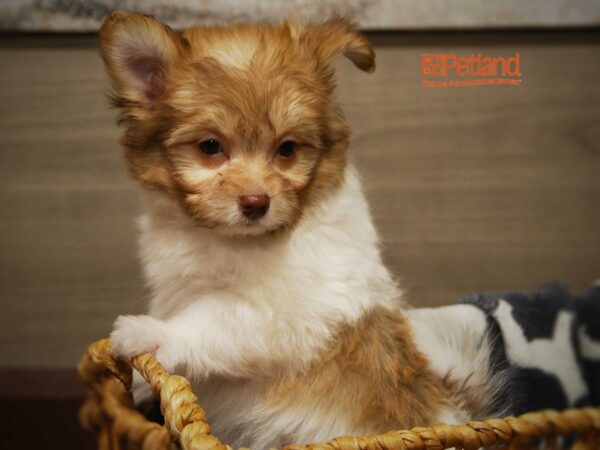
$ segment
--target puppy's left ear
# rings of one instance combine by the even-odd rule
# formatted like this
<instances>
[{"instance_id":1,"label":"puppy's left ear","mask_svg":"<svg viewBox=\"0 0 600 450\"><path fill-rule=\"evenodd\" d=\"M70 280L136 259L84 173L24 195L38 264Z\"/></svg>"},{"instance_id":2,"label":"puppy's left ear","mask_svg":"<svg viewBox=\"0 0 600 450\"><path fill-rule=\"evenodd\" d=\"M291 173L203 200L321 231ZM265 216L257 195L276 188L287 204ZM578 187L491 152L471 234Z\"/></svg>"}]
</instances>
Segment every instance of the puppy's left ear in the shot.
<instances>
[{"instance_id":1,"label":"puppy's left ear","mask_svg":"<svg viewBox=\"0 0 600 450\"><path fill-rule=\"evenodd\" d=\"M330 64L335 57L342 54L352 61L357 68L369 73L375 71L375 53L369 41L359 32L354 29L351 23L343 19L336 19L317 25L312 25L304 26L296 22L292 21L287 22L291 35L300 41L304 41L313 47L317 56L322 64L326 65Z\"/></svg>"}]
</instances>

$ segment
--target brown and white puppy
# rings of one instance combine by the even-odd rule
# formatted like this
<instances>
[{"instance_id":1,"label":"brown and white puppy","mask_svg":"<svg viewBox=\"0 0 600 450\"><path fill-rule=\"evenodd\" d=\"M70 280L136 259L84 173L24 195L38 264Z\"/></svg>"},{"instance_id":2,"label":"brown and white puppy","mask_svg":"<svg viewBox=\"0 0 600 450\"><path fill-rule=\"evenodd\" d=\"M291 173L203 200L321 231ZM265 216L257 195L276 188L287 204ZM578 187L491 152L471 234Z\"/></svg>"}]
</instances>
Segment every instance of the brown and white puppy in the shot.
<instances>
[{"instance_id":1,"label":"brown and white puppy","mask_svg":"<svg viewBox=\"0 0 600 450\"><path fill-rule=\"evenodd\" d=\"M357 175L347 161L349 129L333 98L333 59L343 54L362 71L373 72L376 58L368 41L342 20L307 26L290 20L279 26L194 27L179 34L150 17L120 12L105 19L101 31L101 51L114 88L113 101L121 110L121 124L126 128L122 141L131 174L143 188L145 211L141 219L140 251L145 275L152 293L148 315L119 317L112 335L115 354L127 358L151 350L168 369L188 376L207 411L216 436L235 447L266 448L292 442L325 441L338 435L374 433L443 421L460 421L485 412L484 396L464 394L486 382L486 362L480 347L466 348L455 324L452 340L443 335L428 311L402 311L401 293L380 258L378 240ZM461 335L478 335L467 342L480 342L486 325L471 323ZM460 321L470 320L467 311Z\"/></svg>"}]
</instances>

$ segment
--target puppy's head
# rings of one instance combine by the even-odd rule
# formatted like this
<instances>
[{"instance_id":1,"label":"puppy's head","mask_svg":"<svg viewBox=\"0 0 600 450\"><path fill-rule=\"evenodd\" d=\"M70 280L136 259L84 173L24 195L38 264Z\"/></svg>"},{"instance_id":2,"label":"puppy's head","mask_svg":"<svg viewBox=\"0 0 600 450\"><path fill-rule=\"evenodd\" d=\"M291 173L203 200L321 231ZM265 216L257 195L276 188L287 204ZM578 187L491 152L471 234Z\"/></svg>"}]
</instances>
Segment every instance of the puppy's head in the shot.
<instances>
[{"instance_id":1,"label":"puppy's head","mask_svg":"<svg viewBox=\"0 0 600 450\"><path fill-rule=\"evenodd\" d=\"M214 228L228 234L263 234L294 225L308 205L316 202L343 181L349 132L342 116L332 99L333 81L332 60L343 53L362 71L374 70L374 53L367 40L342 21L333 21L318 25L305 25L292 21L275 26L196 27L179 34L151 17L121 12L106 18L101 29L101 52L114 87L113 102L122 109L121 120L126 129L123 140L131 174L143 185L164 191L200 226Z\"/></svg>"}]
</instances>

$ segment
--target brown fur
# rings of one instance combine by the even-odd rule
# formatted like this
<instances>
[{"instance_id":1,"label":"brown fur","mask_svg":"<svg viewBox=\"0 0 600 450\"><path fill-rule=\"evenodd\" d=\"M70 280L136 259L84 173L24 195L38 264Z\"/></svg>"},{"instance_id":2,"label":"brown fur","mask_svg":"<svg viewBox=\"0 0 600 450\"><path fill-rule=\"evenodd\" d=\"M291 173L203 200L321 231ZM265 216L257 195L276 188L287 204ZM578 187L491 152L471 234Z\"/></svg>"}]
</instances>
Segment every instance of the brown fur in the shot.
<instances>
[{"instance_id":1,"label":"brown fur","mask_svg":"<svg viewBox=\"0 0 600 450\"><path fill-rule=\"evenodd\" d=\"M271 407L292 411L322 405L322 410L314 413L346 417L355 429L363 433L375 433L432 423L444 407L448 407L449 395L441 380L432 373L424 356L417 350L405 319L399 313L379 308L365 314L358 323L340 330L332 345L305 374L284 375L268 392Z\"/></svg>"},{"instance_id":2,"label":"brown fur","mask_svg":"<svg viewBox=\"0 0 600 450\"><path fill-rule=\"evenodd\" d=\"M131 175L142 184L165 191L180 203L184 211L203 227L227 228L231 207L248 189L267 192L271 197L280 197L272 208L278 208L278 222L269 231L294 226L304 210L342 183L350 132L341 113L331 98L334 85L331 60L342 52L362 70L374 70L374 53L368 42L341 20L310 26L290 21L278 26L194 27L179 35L151 17L119 12L105 20L100 33L101 51L114 87L113 103L122 109L121 122L126 129L122 140ZM223 146L223 156L212 158L200 155L196 144L207 139L217 139ZM286 139L297 141L299 149L293 158L278 157L275 150ZM218 175L199 179L197 168L218 169Z\"/></svg>"}]
</instances>

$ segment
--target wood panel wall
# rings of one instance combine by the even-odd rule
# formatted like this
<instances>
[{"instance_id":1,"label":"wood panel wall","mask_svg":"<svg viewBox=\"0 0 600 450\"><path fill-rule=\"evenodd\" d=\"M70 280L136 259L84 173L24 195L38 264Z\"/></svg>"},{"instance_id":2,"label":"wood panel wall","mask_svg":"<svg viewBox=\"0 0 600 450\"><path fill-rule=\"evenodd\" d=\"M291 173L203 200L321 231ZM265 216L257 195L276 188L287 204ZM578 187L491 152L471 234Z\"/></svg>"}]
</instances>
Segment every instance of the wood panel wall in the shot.
<instances>
[{"instance_id":1,"label":"wood panel wall","mask_svg":"<svg viewBox=\"0 0 600 450\"><path fill-rule=\"evenodd\" d=\"M564 280L578 291L600 275L600 35L597 31L538 32L409 33L371 34L378 53L378 70L372 75L361 73L344 60L339 63L339 97L354 131L352 155L363 176L387 262L406 288L409 301L417 306L449 304L467 292L527 289L552 279ZM124 170L117 141L116 112L108 109L103 93L107 84L92 36L0 36L0 305L0 366L73 366L89 342L107 334L117 314L142 311L144 294L135 253L136 193ZM420 86L421 53L433 51L506 55L521 53L523 81L520 87L497 86L441 89Z\"/></svg>"}]
</instances>

